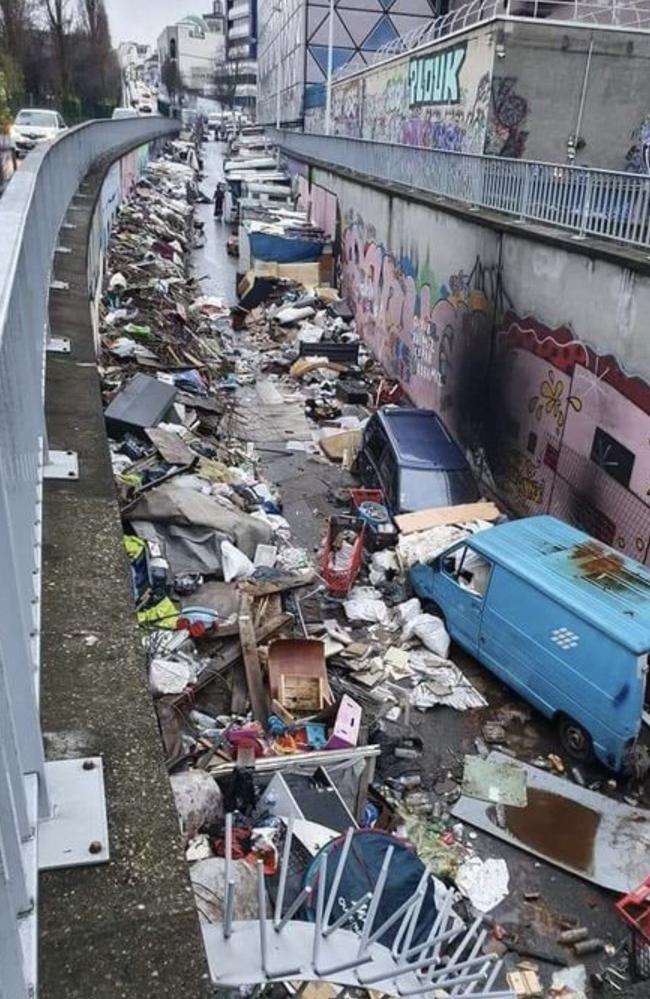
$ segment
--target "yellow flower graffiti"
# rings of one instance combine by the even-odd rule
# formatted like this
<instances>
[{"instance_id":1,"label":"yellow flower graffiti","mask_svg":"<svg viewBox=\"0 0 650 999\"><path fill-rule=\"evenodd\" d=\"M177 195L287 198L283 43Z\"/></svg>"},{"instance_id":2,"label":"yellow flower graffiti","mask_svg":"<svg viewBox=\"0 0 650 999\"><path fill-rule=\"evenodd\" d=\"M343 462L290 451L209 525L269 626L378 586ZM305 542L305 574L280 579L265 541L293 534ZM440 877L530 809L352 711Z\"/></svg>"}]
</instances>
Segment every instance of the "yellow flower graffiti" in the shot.
<instances>
[{"instance_id":1,"label":"yellow flower graffiti","mask_svg":"<svg viewBox=\"0 0 650 999\"><path fill-rule=\"evenodd\" d=\"M555 419L556 425L556 433L560 432L564 425L566 417L564 406L564 382L556 378L554 371L549 368L547 378L541 382L539 394L529 400L529 412L535 414L536 419L540 421L545 413ZM567 406L571 406L576 412L580 412L582 408L582 402L577 396L569 396L567 400Z\"/></svg>"}]
</instances>

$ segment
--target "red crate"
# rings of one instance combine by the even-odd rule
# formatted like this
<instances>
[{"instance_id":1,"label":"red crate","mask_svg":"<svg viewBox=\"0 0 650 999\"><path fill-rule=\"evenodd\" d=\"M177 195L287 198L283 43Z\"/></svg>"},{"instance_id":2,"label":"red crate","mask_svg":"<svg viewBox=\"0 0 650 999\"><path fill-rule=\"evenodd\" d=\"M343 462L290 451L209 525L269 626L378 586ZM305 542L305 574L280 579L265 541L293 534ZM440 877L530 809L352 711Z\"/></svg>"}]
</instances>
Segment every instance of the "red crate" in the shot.
<instances>
[{"instance_id":1,"label":"red crate","mask_svg":"<svg viewBox=\"0 0 650 999\"><path fill-rule=\"evenodd\" d=\"M320 573L330 591L335 594L344 595L349 592L360 571L362 563L366 528L364 523L355 518L338 517L330 519L327 533L325 537L321 551ZM342 570L334 568L331 563L333 553L333 543L338 531L348 526L358 532L353 548L352 558L348 567Z\"/></svg>"},{"instance_id":2,"label":"red crate","mask_svg":"<svg viewBox=\"0 0 650 999\"><path fill-rule=\"evenodd\" d=\"M616 910L622 919L650 944L650 875L636 890L621 898L615 905Z\"/></svg>"}]
</instances>

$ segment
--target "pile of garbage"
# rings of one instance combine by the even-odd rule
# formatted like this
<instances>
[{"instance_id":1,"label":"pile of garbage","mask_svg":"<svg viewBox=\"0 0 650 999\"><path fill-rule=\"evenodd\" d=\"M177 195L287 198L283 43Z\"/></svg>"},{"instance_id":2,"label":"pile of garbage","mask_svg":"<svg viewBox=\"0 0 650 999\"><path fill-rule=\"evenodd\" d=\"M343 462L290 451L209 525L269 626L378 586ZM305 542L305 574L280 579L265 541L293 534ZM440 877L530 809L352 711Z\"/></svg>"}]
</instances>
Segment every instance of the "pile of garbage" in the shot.
<instances>
[{"instance_id":1,"label":"pile of garbage","mask_svg":"<svg viewBox=\"0 0 650 999\"><path fill-rule=\"evenodd\" d=\"M236 920L257 916L253 865L261 860L269 877L276 873L288 815L306 820L299 834L307 862L350 827L377 830L409 842L429 872L452 886L472 914L490 914L513 892L507 863L480 850L470 799L495 809L496 825L503 830L503 809L520 807L532 776L508 771L491 750L508 751L506 725L476 714L489 706L485 695L454 660L445 623L415 596L409 579L412 566L431 561L452 543L491 528L492 520L453 518L426 530L402 531L389 514L382 493L345 484L332 495L332 515L324 526L318 552L295 543L279 487L263 473L265 444L346 471L353 467L372 408L399 401L401 394L361 341L348 305L329 285L304 286L292 279L253 276L236 308L204 294L188 269L192 251L204 238L193 207L201 199L197 159L175 142L146 172L115 220L100 314L102 392L137 614L147 655L148 674L201 918L208 924L224 917L226 815L232 815L236 879L248 889L238 893ZM480 718L475 755L455 759L447 769L425 775L425 756L410 715L442 706ZM547 960L512 930L493 921L486 948ZM536 967L511 967L507 985L515 995L538 995ZM580 996L576 974L550 995Z\"/></svg>"}]
</instances>

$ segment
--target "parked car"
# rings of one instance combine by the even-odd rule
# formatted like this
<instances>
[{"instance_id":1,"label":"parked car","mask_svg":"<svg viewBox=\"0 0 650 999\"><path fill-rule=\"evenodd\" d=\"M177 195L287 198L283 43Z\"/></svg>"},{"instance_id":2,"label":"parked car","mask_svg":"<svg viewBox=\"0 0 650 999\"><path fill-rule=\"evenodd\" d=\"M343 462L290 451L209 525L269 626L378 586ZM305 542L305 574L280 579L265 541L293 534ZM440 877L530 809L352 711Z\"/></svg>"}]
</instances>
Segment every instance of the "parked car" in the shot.
<instances>
[{"instance_id":1,"label":"parked car","mask_svg":"<svg viewBox=\"0 0 650 999\"><path fill-rule=\"evenodd\" d=\"M564 750L579 761L589 762L594 755L613 771L624 769L631 760L633 748L641 728L650 648L650 573L645 567L551 516L535 516L505 523L482 531L450 547L430 564L415 565L409 574L416 595L440 608L452 638L555 724Z\"/></svg>"},{"instance_id":2,"label":"parked car","mask_svg":"<svg viewBox=\"0 0 650 999\"><path fill-rule=\"evenodd\" d=\"M138 112L135 108L125 107L117 107L113 109L112 118L114 120L119 120L139 117Z\"/></svg>"},{"instance_id":3,"label":"parked car","mask_svg":"<svg viewBox=\"0 0 650 999\"><path fill-rule=\"evenodd\" d=\"M20 110L16 116L11 131L11 135L15 143L18 156L26 155L36 144L53 139L67 128L63 119L58 112L50 110L29 108Z\"/></svg>"},{"instance_id":4,"label":"parked car","mask_svg":"<svg viewBox=\"0 0 650 999\"><path fill-rule=\"evenodd\" d=\"M465 457L440 418L434 411L393 406L386 406L375 413L366 425L356 467L364 486L382 489L392 514L411 512L427 508L476 502L479 498L478 488Z\"/></svg>"}]
</instances>

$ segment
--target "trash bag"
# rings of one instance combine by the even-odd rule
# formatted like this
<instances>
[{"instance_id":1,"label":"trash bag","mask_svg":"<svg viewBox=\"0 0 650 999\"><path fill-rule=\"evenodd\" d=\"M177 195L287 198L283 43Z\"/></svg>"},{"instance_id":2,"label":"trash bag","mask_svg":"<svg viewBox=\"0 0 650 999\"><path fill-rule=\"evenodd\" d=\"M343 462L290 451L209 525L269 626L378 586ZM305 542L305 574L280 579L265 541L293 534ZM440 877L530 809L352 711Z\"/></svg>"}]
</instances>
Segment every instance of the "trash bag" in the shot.
<instances>
[{"instance_id":1,"label":"trash bag","mask_svg":"<svg viewBox=\"0 0 650 999\"><path fill-rule=\"evenodd\" d=\"M222 568L224 579L227 583L237 579L247 578L252 575L255 570L255 565L247 556L227 540L221 541Z\"/></svg>"},{"instance_id":2,"label":"trash bag","mask_svg":"<svg viewBox=\"0 0 650 999\"><path fill-rule=\"evenodd\" d=\"M198 834L203 828L221 820L223 816L223 805L221 792L214 778L201 770L191 770L172 775L170 780L183 836L186 844Z\"/></svg>"},{"instance_id":3,"label":"trash bag","mask_svg":"<svg viewBox=\"0 0 650 999\"><path fill-rule=\"evenodd\" d=\"M446 661L449 657L450 643L450 637L441 618L424 613L409 619L402 634L402 642L406 641L414 635L419 638L423 645Z\"/></svg>"}]
</instances>

